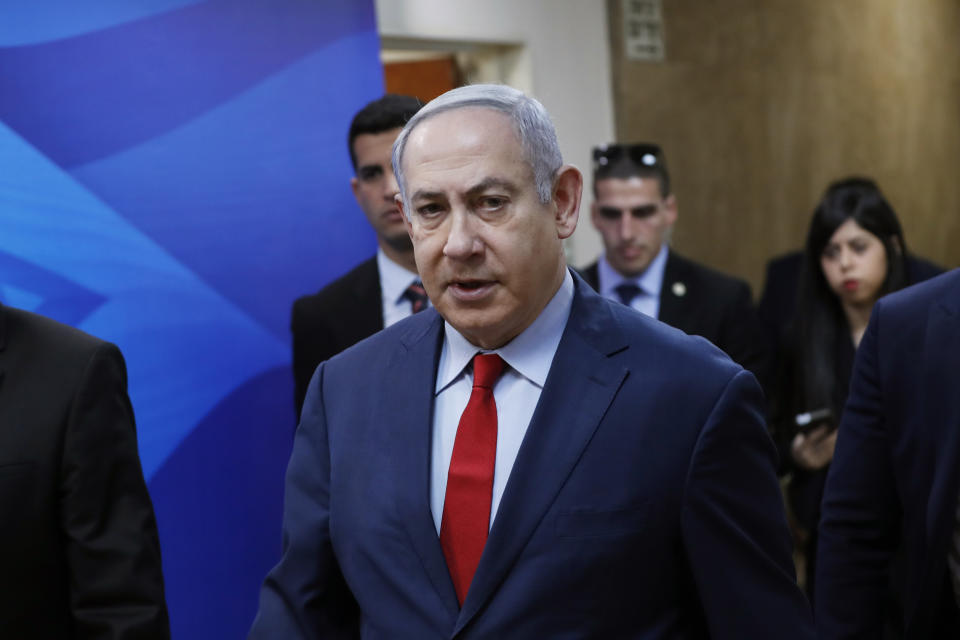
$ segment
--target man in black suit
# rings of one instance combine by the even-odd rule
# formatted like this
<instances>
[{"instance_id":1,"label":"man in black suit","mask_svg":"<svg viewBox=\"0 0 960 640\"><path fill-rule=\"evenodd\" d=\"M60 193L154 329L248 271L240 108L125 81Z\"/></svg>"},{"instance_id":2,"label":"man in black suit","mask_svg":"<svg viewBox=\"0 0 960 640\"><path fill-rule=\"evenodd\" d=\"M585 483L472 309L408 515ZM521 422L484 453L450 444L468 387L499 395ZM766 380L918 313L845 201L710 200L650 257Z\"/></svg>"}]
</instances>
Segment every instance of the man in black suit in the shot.
<instances>
[{"instance_id":1,"label":"man in black suit","mask_svg":"<svg viewBox=\"0 0 960 640\"><path fill-rule=\"evenodd\" d=\"M0 638L29 639L115 638L162 639L169 635L156 522L139 461L133 415L126 390L126 367L117 347L43 317L0 305L0 594Z\"/></svg>"},{"instance_id":2,"label":"man in black suit","mask_svg":"<svg viewBox=\"0 0 960 640\"><path fill-rule=\"evenodd\" d=\"M767 377L769 349L758 319L748 284L678 255L668 247L669 236L678 214L677 200L670 190L669 175L662 150L655 144L618 144L594 148L594 202L591 209L591 221L603 238L605 253L594 263L582 270L583 278L601 294L693 335L704 336L765 383Z\"/></svg>"},{"instance_id":3,"label":"man in black suit","mask_svg":"<svg viewBox=\"0 0 960 640\"><path fill-rule=\"evenodd\" d=\"M348 145L355 175L351 180L351 187L358 204L377 234L378 253L315 294L298 298L293 305L291 320L296 411L299 416L309 381L319 363L427 305L427 297L419 282L411 243L393 196L399 192L391 164L392 146L404 125L420 109L421 103L414 97L389 94L366 105L353 119L348 136Z\"/></svg>"},{"instance_id":4,"label":"man in black suit","mask_svg":"<svg viewBox=\"0 0 960 640\"><path fill-rule=\"evenodd\" d=\"M816 617L819 638L960 638L957 605L960 598L960 402L957 380L957 364L960 360L960 268L878 300L857 353L852 380L823 499L817 572Z\"/></svg>"}]
</instances>

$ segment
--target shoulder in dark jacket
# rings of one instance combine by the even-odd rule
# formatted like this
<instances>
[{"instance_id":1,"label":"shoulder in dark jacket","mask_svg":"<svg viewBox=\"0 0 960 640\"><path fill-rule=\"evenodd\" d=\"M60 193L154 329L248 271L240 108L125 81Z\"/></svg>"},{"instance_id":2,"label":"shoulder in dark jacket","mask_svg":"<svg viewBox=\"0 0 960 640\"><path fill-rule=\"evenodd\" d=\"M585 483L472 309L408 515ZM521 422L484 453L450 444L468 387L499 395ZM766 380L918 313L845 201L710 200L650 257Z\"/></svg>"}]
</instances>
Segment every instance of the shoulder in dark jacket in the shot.
<instances>
[{"instance_id":1,"label":"shoulder in dark jacket","mask_svg":"<svg viewBox=\"0 0 960 640\"><path fill-rule=\"evenodd\" d=\"M380 279L376 258L373 257L327 285L317 293L299 298L293 304L291 316L291 327L293 342L293 364L296 412L299 417L308 384L317 366L334 355L382 329L383 325Z\"/></svg>"}]
</instances>

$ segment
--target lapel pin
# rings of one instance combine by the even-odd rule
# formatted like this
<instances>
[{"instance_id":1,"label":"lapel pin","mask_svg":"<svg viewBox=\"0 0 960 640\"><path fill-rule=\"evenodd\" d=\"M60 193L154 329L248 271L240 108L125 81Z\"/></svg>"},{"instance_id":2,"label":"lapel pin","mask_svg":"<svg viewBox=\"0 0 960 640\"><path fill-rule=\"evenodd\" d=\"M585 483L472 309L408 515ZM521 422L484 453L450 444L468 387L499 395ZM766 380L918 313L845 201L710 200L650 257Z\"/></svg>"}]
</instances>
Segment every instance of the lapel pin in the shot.
<instances>
[{"instance_id":1,"label":"lapel pin","mask_svg":"<svg viewBox=\"0 0 960 640\"><path fill-rule=\"evenodd\" d=\"M675 296L679 297L683 297L686 293L687 290L685 284L679 281L672 284L672 292Z\"/></svg>"}]
</instances>

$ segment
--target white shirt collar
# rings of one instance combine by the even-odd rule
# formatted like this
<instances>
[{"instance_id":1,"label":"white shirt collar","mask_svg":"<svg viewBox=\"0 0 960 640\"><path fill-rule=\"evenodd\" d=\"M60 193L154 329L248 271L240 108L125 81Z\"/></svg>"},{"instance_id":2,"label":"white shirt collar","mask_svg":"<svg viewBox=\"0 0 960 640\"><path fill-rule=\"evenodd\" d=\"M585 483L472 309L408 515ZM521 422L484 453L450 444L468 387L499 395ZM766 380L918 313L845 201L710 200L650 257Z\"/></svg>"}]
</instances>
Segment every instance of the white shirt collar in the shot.
<instances>
[{"instance_id":1,"label":"white shirt collar","mask_svg":"<svg viewBox=\"0 0 960 640\"><path fill-rule=\"evenodd\" d=\"M510 367L541 389L544 384L572 308L574 285L572 277L568 270L559 289L534 322L506 345L491 352L499 354ZM445 338L439 363L435 393L439 393L457 379L478 351L483 351L471 343L446 321L445 323Z\"/></svg>"},{"instance_id":2,"label":"white shirt collar","mask_svg":"<svg viewBox=\"0 0 960 640\"><path fill-rule=\"evenodd\" d=\"M621 284L627 282L633 283L639 286L645 295L649 295L655 298L659 298L662 287L665 268L668 252L667 244L663 243L659 251L643 273L633 277L625 277L611 266L603 254L598 261L598 278L600 285L600 292L604 297L617 299L615 288Z\"/></svg>"},{"instance_id":3,"label":"white shirt collar","mask_svg":"<svg viewBox=\"0 0 960 640\"><path fill-rule=\"evenodd\" d=\"M376 257L379 274L383 302L393 305L397 304L410 284L419 280L419 275L394 261L385 254L382 249L378 248Z\"/></svg>"}]
</instances>

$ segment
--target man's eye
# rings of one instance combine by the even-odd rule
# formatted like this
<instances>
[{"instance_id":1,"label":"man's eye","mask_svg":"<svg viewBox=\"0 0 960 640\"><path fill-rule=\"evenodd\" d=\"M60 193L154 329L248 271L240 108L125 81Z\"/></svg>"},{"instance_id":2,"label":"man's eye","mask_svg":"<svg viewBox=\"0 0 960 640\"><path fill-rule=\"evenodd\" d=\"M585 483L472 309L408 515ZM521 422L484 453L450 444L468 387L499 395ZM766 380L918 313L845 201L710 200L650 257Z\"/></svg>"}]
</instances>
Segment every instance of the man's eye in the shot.
<instances>
[{"instance_id":1,"label":"man's eye","mask_svg":"<svg viewBox=\"0 0 960 640\"><path fill-rule=\"evenodd\" d=\"M621 210L616 208L608 207L600 207L598 211L601 217L610 220L619 220L621 217Z\"/></svg>"},{"instance_id":2,"label":"man's eye","mask_svg":"<svg viewBox=\"0 0 960 640\"><path fill-rule=\"evenodd\" d=\"M498 209L504 206L506 202L505 198L493 196L482 197L480 201L481 208L492 210Z\"/></svg>"},{"instance_id":3,"label":"man's eye","mask_svg":"<svg viewBox=\"0 0 960 640\"><path fill-rule=\"evenodd\" d=\"M638 219L643 219L649 217L653 215L657 212L657 206L649 205L635 208L631 210L631 214L633 218Z\"/></svg>"},{"instance_id":4,"label":"man's eye","mask_svg":"<svg viewBox=\"0 0 960 640\"><path fill-rule=\"evenodd\" d=\"M375 180L379 178L383 175L383 170L379 167L362 167L358 172L358 176L361 181L367 182Z\"/></svg>"},{"instance_id":5,"label":"man's eye","mask_svg":"<svg viewBox=\"0 0 960 640\"><path fill-rule=\"evenodd\" d=\"M433 203L423 205L419 206L416 210L419 216L428 217L433 216L441 212L442 209L439 204Z\"/></svg>"}]
</instances>

